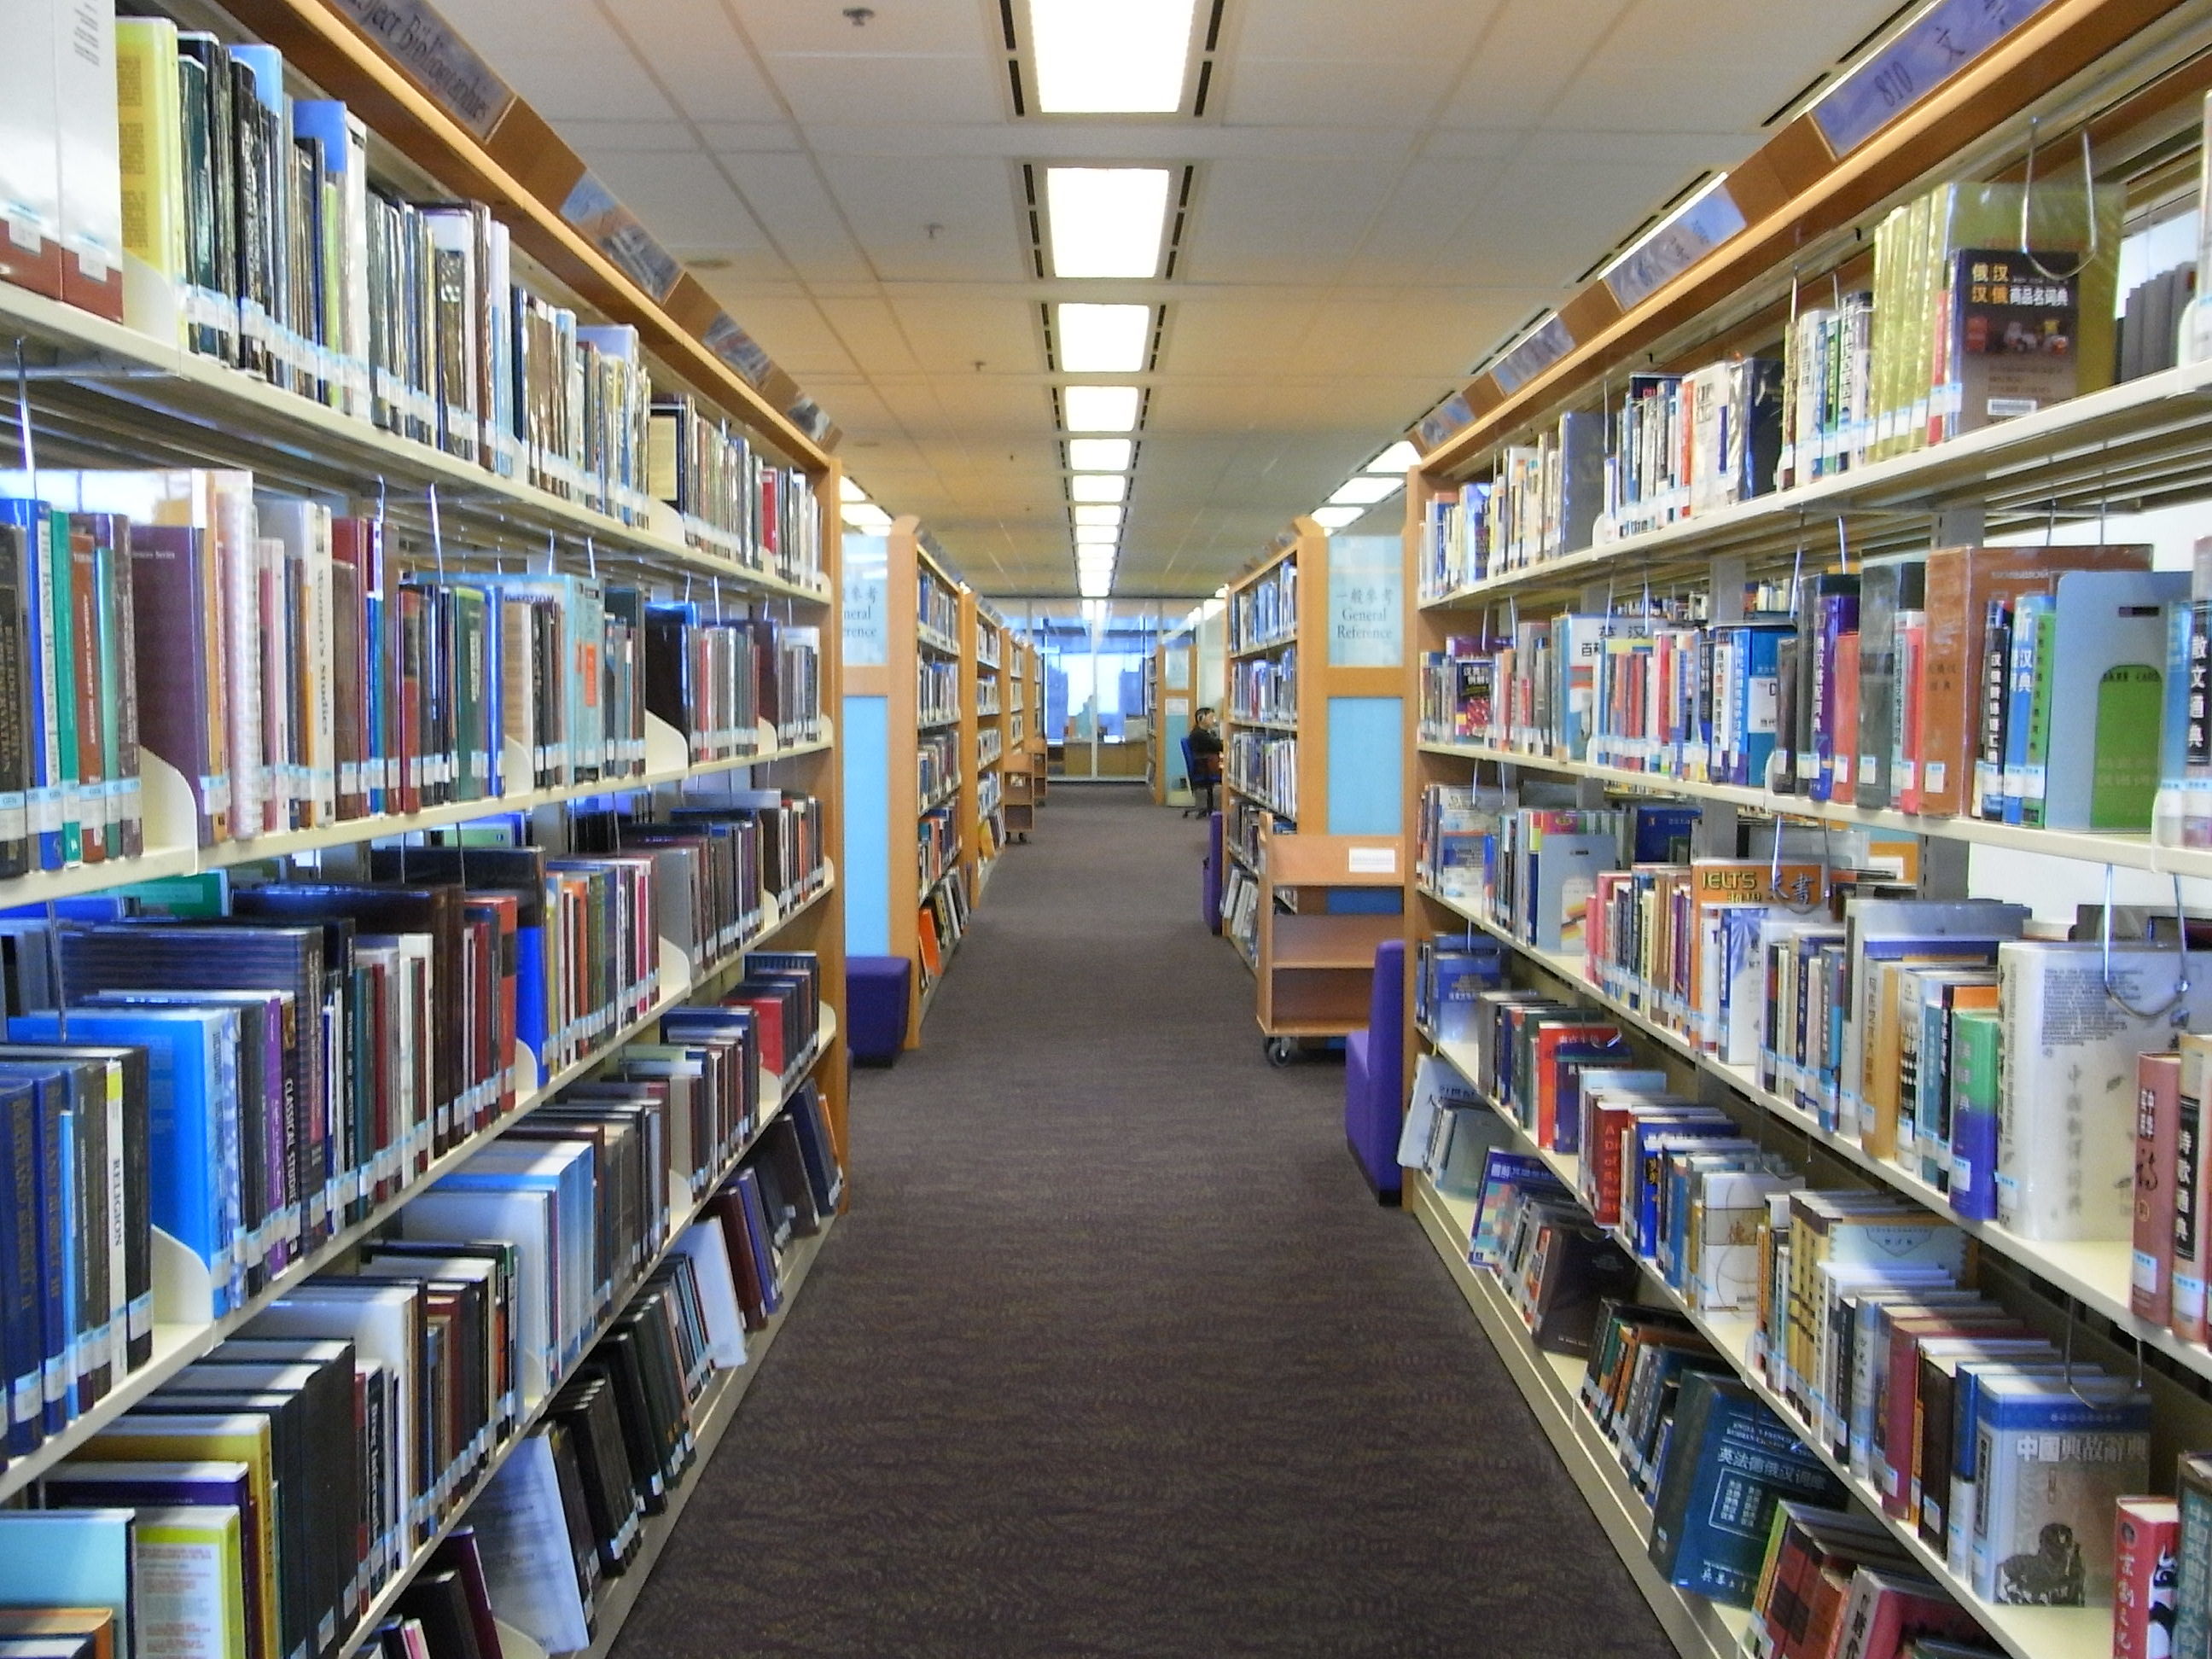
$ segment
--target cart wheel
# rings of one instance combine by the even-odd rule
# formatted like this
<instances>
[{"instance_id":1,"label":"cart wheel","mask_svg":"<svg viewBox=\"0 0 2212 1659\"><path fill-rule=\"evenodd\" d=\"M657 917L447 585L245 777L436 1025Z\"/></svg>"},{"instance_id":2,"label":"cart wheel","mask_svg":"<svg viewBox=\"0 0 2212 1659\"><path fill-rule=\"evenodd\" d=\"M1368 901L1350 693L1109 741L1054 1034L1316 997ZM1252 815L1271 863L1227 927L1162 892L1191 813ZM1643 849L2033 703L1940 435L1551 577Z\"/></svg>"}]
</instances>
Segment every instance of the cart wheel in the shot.
<instances>
[{"instance_id":1,"label":"cart wheel","mask_svg":"<svg viewBox=\"0 0 2212 1659\"><path fill-rule=\"evenodd\" d=\"M1276 1068L1286 1068L1293 1063L1298 1054L1298 1046L1295 1038L1281 1037L1267 1037L1263 1040L1263 1051L1268 1063Z\"/></svg>"}]
</instances>

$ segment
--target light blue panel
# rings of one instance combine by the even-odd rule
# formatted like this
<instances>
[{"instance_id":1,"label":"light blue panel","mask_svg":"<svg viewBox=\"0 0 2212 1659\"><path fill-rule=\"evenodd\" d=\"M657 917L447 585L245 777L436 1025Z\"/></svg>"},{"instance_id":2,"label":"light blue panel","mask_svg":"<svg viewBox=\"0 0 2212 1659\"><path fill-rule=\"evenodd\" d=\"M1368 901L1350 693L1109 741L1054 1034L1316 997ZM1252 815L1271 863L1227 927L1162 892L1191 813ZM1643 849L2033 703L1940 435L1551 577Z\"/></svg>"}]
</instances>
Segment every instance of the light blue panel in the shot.
<instances>
[{"instance_id":1,"label":"light blue panel","mask_svg":"<svg viewBox=\"0 0 2212 1659\"><path fill-rule=\"evenodd\" d=\"M1343 836L1397 836L1402 822L1402 699L1393 697L1339 697L1328 700L1328 810L1326 834ZM1402 906L1401 889L1330 889L1328 907L1331 914L1396 914Z\"/></svg>"},{"instance_id":2,"label":"light blue panel","mask_svg":"<svg viewBox=\"0 0 2212 1659\"><path fill-rule=\"evenodd\" d=\"M1325 833L1334 836L1398 836L1402 830L1403 745L1401 697L1334 697L1328 699L1328 811Z\"/></svg>"},{"instance_id":3,"label":"light blue panel","mask_svg":"<svg viewBox=\"0 0 2212 1659\"><path fill-rule=\"evenodd\" d=\"M889 887L890 823L887 699L881 696L846 696L839 734L844 764L844 848L840 878L845 890L848 954L852 955L889 955Z\"/></svg>"}]
</instances>

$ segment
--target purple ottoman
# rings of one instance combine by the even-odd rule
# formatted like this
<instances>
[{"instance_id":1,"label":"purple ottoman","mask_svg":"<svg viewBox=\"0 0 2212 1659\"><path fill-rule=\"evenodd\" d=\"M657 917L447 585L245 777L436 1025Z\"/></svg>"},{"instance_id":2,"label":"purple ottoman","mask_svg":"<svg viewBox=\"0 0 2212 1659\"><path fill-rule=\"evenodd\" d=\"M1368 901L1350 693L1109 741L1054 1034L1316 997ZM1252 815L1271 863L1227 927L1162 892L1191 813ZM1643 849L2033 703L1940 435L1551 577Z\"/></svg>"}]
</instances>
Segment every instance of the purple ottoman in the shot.
<instances>
[{"instance_id":1,"label":"purple ottoman","mask_svg":"<svg viewBox=\"0 0 2212 1659\"><path fill-rule=\"evenodd\" d=\"M903 1048L907 1034L912 963L905 957L890 956L859 956L847 959L847 1010L848 1050L854 1063L885 1066L893 1066Z\"/></svg>"}]
</instances>

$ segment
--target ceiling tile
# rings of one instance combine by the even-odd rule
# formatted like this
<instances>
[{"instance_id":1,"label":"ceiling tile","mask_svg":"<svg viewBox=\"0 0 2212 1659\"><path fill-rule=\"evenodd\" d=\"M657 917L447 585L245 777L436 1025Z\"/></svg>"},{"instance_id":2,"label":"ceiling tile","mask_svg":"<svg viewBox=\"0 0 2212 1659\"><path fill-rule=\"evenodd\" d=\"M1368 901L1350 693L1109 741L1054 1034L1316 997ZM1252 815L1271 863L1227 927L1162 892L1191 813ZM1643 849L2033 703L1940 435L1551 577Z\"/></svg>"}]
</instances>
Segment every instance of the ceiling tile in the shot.
<instances>
[{"instance_id":1,"label":"ceiling tile","mask_svg":"<svg viewBox=\"0 0 2212 1659\"><path fill-rule=\"evenodd\" d=\"M931 126L948 124L994 122L1001 115L997 64L979 52L972 55L938 54L867 55L776 52L769 58L769 75L795 117L803 123L831 122L847 125Z\"/></svg>"},{"instance_id":2,"label":"ceiling tile","mask_svg":"<svg viewBox=\"0 0 2212 1659\"><path fill-rule=\"evenodd\" d=\"M878 274L887 279L916 278L1006 283L1028 276L1022 252L1025 233L1018 240L1014 179L1006 162L990 159L857 158L823 157L822 166L832 192Z\"/></svg>"},{"instance_id":3,"label":"ceiling tile","mask_svg":"<svg viewBox=\"0 0 2212 1659\"><path fill-rule=\"evenodd\" d=\"M759 227L711 157L696 150L650 152L621 150L592 157L592 172L673 252L689 249L743 250L766 246Z\"/></svg>"}]
</instances>

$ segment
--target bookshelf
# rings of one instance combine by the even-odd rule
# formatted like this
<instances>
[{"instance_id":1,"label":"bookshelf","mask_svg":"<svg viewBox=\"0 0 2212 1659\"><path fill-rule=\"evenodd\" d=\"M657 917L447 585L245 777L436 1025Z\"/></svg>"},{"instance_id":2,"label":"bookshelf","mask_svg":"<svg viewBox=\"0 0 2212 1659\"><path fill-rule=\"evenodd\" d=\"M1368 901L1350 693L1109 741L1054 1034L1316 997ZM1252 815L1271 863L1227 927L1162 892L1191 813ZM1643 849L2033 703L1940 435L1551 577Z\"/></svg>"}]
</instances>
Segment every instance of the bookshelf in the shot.
<instances>
[{"instance_id":1,"label":"bookshelf","mask_svg":"<svg viewBox=\"0 0 2212 1659\"><path fill-rule=\"evenodd\" d=\"M820 427L789 417L798 389L770 369L750 382L708 343L728 320L688 276L655 298L561 213L583 166L520 99L509 101L487 137L472 135L336 12L303 0L251 0L224 13L194 6L188 21L231 41L281 48L290 91L344 101L370 130L369 173L398 196L480 199L514 236L516 281L582 324L634 329L635 381L728 425L748 446L753 521L654 494L641 442L629 469L580 461L544 431L502 428L489 405L471 418L483 461L378 425L341 390L350 372L334 340L295 349L333 384L321 398L185 349L176 287L133 258L118 320L0 282L0 336L16 345L24 370L8 394L10 426L36 439L3 494L59 500L76 473L225 469L249 473L255 498L308 501L380 537L380 601L400 594L405 576L448 586L523 574L636 592L640 605L695 605L702 626L769 622L807 634L823 720L804 734L761 721L720 731L713 747L637 703L635 767L570 783L537 787L532 754L511 727L486 726L506 788L416 811L313 810L304 786L283 812L307 826L205 835L192 787L149 734L141 757L143 852L0 879L0 906L14 908L234 872L257 879L367 879L369 853L489 819L553 854L598 855L581 830L611 802L663 810L723 787L807 794L818 805L820 864L786 887L774 878L739 908L754 919L714 951L678 936L709 918L663 908L641 928L652 989L617 1018L606 1010L572 1058L519 1056L513 1073L480 1082L512 1090L512 1103L482 1112L379 1201L363 1201L214 1318L186 1316L157 1279L149 1359L117 1375L106 1394L0 1468L0 1503L18 1504L44 1476L308 1279L346 1270L428 1189L623 1055L678 1008L729 991L750 951L810 951L818 957L823 1000L815 1038L778 1073L761 1071L753 1128L690 1200L672 1173L671 1211L583 1339L584 1352L615 1326L716 1188L746 1161L802 1085L814 1087L841 1163L846 1155L842 785L834 700L842 644L840 546L823 528L838 501L840 472ZM375 1627L547 1408L550 1394L515 1417L436 1522L337 1639L341 1656L374 1644ZM721 1375L694 1404L705 1450L726 1427L776 1328L754 1340L755 1365ZM629 1608L611 1599L598 1607L600 1647L612 1644ZM807 1242L786 1261L786 1289L795 1293L813 1257ZM310 617L293 630L331 658L338 643ZM572 641L596 669L611 635ZM347 258L343 231L331 229L331 259Z\"/></svg>"},{"instance_id":2,"label":"bookshelf","mask_svg":"<svg viewBox=\"0 0 2212 1659\"><path fill-rule=\"evenodd\" d=\"M1268 1022L1273 972L1264 950L1271 930L1262 921L1278 904L1353 912L1396 908L1383 884L1360 884L1365 890L1304 893L1298 882L1268 872L1270 851L1296 858L1300 839L1395 838L1401 833L1403 656L1400 598L1402 548L1389 538L1332 537L1302 517L1265 557L1229 586L1223 724L1226 752L1220 802L1230 866L1224 887L1224 934L1261 983L1261 1022L1271 1057L1284 1058L1297 1038L1340 1036L1364 1022L1364 992L1356 1013L1343 996L1291 1016L1279 1030ZM1353 1015L1340 1027L1335 1013Z\"/></svg>"},{"instance_id":3,"label":"bookshelf","mask_svg":"<svg viewBox=\"0 0 2212 1659\"><path fill-rule=\"evenodd\" d=\"M1042 798L1043 763L1041 729L1042 705L1035 697L1036 654L1026 639L1009 628L1002 631L1005 657L1000 679L1004 705L1002 839L1026 842L1036 828L1036 812Z\"/></svg>"},{"instance_id":4,"label":"bookshelf","mask_svg":"<svg viewBox=\"0 0 2212 1659\"><path fill-rule=\"evenodd\" d=\"M1879 281L1867 252L1887 216L1952 178L2017 181L2033 118L2046 146L2090 124L2100 191L2148 180L2149 147L2186 156L2197 147L2205 82L2166 68L2206 43L2204 21L2168 17L2143 57L2114 51L2119 11L2087 3L2043 10L1840 159L1804 115L1726 181L1741 225L1694 249L1642 298L1624 307L1601 281L1561 311L1555 352L1512 360L1425 425L1405 499L1405 813L1422 828L1434 788L1494 790L1479 811L1604 811L1685 805L1686 851L1646 858L1651 872L1707 859L1809 865L1820 873L1881 864L1931 900L2010 900L2034 907L2033 940L2135 872L2136 902L2200 912L2212 851L2179 844L2165 799L2112 828L2051 828L1927 809L1942 770L1971 770L1927 725L1940 652L1902 658L1889 732L1875 766L1884 804L1860 804L1868 763L1840 734L1837 799L1814 799L1802 733L1819 733L1809 657L1775 665L1777 747L1798 757L1777 773L1648 718L1665 696L1621 660L1691 637L1751 663L1763 629L1799 648L1823 578L1901 583L1894 562L1938 550L2021 543L2057 571L2091 556L2033 533L2056 520L2203 499L2212 484L2197 441L2212 368L2191 362L2081 391L2014 418L1927 441L1905 420L1832 471L1711 501L1656 525L1599 511L1595 530L1451 566L1455 534L1483 484L1583 417L1609 441L1626 422L1624 369L1689 378L1711 363L1788 356L1808 307ZM1717 1109L1762 1150L1785 1157L1814 1189L1872 1192L1950 1222L1979 1254L1972 1282L2081 1371L2135 1379L2152 1399L2148 1491L2172 1492L2176 1453L2212 1443L2212 1349L2139 1312L2131 1282L2139 1241L2093 1226L2083 1237L2004 1225L1949 1188L1952 1149L1884 1149L1862 1108L1814 1076L1717 1052L1695 1011L1632 975L1608 951L1614 889L1599 876L1596 959L1581 933L1551 949L1502 912L1479 879L1422 869L1413 848L1407 874L1408 1091L1425 1066L1463 1090L1491 1146L1540 1162L1573 1194L1587 1191L1584 1167L1485 1090L1480 1045L1426 1028L1415 1018L1421 944L1451 935L1501 949L1509 981L1608 1022L1674 1097ZM1673 1588L1648 1563L1649 1504L1620 1487L1620 1461L1573 1395L1581 1365L1540 1351L1493 1272L1468 1265L1473 1197L1409 1169L1406 1197L1662 1623L1684 1653L1731 1654L1745 1615ZM2113 1650L2111 1607L2001 1605L1982 1595L1844 1459L1813 1446L1855 1500L2015 1659L2082 1659ZM1762 1334L1748 1313L1708 1310L1645 1261L1637 1297L1680 1315L1793 1432L1819 1441L1761 1359ZM1990 1180L2021 1181L2036 1135L2009 1128ZM2123 1109L2075 1143L2133 1137L2133 1058ZM1532 628L1571 614L1590 620L1542 639L1543 665L1531 672ZM1733 720L1725 656L1703 719ZM2009 1058L1998 1114L2037 1080ZM2139 596L2150 610L2188 598L2180 584ZM1573 702L1564 664L1587 676L1588 704ZM1930 585L1927 629L1948 612ZM1836 672L1865 695L1849 656ZM2118 520L2108 544L2138 540ZM1825 1037L1804 1065L1829 1063Z\"/></svg>"},{"instance_id":5,"label":"bookshelf","mask_svg":"<svg viewBox=\"0 0 2212 1659\"><path fill-rule=\"evenodd\" d=\"M915 518L900 518L885 536L845 533L847 570L842 694L846 808L847 946L849 954L901 956L912 964L908 1047L919 1046L924 1018L966 927L983 858L978 826L979 672L972 650L977 603ZM995 644L1004 625L985 612Z\"/></svg>"},{"instance_id":6,"label":"bookshelf","mask_svg":"<svg viewBox=\"0 0 2212 1659\"><path fill-rule=\"evenodd\" d=\"M1001 617L973 592L963 589L961 598L963 751L965 764L960 817L963 828L963 855L970 894L980 902L1007 836L1004 814L1006 802L1007 633Z\"/></svg>"}]
</instances>

